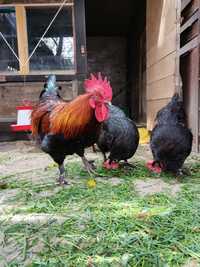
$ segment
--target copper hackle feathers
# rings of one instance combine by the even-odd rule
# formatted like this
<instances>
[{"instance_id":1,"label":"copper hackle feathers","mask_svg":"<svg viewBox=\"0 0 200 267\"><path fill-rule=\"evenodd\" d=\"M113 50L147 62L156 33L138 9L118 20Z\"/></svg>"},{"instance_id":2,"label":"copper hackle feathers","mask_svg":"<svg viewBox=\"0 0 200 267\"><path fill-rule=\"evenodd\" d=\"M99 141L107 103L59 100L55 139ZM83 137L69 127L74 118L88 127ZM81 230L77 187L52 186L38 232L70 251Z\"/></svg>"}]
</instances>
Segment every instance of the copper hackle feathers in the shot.
<instances>
[{"instance_id":1,"label":"copper hackle feathers","mask_svg":"<svg viewBox=\"0 0 200 267\"><path fill-rule=\"evenodd\" d=\"M61 133L64 134L65 138L74 138L81 135L83 133L88 130L89 124L93 121L94 115L94 111L89 105L89 98L92 96L89 94L85 94L79 96L68 104L62 103L55 107L51 113L50 119L51 125L50 129L52 134L57 134Z\"/></svg>"}]
</instances>

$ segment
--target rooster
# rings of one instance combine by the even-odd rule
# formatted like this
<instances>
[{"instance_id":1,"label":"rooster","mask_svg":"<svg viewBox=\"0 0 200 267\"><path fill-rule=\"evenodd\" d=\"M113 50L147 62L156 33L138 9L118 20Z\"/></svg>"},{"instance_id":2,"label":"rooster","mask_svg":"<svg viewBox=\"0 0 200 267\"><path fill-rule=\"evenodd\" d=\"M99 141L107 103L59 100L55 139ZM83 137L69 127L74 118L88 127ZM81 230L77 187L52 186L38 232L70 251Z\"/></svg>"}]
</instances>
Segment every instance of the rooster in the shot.
<instances>
[{"instance_id":1,"label":"rooster","mask_svg":"<svg viewBox=\"0 0 200 267\"><path fill-rule=\"evenodd\" d=\"M186 125L186 116L184 110L183 103L180 99L179 95L175 94L169 103L157 113L156 119L157 123L151 134L150 146L153 154L154 161L147 164L147 166L149 169L158 173L162 171L168 171L174 173L175 175L179 175L183 172L181 169L185 160L189 155L191 153L193 136L191 132Z\"/></svg>"},{"instance_id":2,"label":"rooster","mask_svg":"<svg viewBox=\"0 0 200 267\"><path fill-rule=\"evenodd\" d=\"M98 77L91 75L90 79L86 80L84 84L86 92L82 95L80 95L70 102L63 101L57 94L56 85L53 90L46 91L36 107L33 109L31 117L32 127L32 133L35 137L39 136L41 141L41 148L44 152L48 153L59 166L59 176L58 180L59 184L67 184L65 177L64 160L66 155L70 155L75 153L80 156L87 171L91 174L93 171L93 167L84 156L84 149L91 146L96 142L100 128L101 123L108 118L109 114L108 104L112 99L112 89L106 77L103 79L99 73ZM48 87L48 81L47 83L47 89Z\"/></svg>"},{"instance_id":3,"label":"rooster","mask_svg":"<svg viewBox=\"0 0 200 267\"><path fill-rule=\"evenodd\" d=\"M109 118L102 123L100 133L98 139L97 144L104 156L104 167L108 169L118 169L120 160L124 160L127 165L132 166L126 161L133 156L137 149L139 142L139 134L136 126L133 121L129 119L121 109L111 104L109 106ZM109 152L109 156L107 160L106 153Z\"/></svg>"}]
</instances>

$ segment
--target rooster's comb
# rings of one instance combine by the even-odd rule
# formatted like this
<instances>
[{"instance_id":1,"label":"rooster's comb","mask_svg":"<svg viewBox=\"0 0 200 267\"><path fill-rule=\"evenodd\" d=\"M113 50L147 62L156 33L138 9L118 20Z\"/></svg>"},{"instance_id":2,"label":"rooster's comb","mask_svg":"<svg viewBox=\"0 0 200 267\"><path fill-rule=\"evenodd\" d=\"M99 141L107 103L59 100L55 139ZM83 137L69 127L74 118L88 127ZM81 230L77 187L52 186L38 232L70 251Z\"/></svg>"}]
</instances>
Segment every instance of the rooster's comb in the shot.
<instances>
[{"instance_id":1,"label":"rooster's comb","mask_svg":"<svg viewBox=\"0 0 200 267\"><path fill-rule=\"evenodd\" d=\"M84 83L84 87L86 92L89 93L93 93L97 92L101 94L106 100L111 101L112 99L112 86L111 88L110 83L105 76L103 80L101 73L98 73L98 74L97 78L94 74L90 74L90 79L86 79Z\"/></svg>"}]
</instances>

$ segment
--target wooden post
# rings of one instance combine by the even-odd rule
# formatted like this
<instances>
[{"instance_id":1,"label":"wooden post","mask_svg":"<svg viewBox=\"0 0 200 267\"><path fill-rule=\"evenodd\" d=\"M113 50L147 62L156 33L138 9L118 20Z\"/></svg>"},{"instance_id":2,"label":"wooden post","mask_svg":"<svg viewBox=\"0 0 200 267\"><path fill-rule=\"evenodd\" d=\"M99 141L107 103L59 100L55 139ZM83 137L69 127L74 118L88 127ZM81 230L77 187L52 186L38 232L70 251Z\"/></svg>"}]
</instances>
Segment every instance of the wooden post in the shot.
<instances>
[{"instance_id":1,"label":"wooden post","mask_svg":"<svg viewBox=\"0 0 200 267\"><path fill-rule=\"evenodd\" d=\"M74 3L74 8L75 24L76 40L76 63L77 73L80 74L86 74L87 70L87 60L86 41L86 34L85 15L85 1L83 0L75 0Z\"/></svg>"},{"instance_id":2,"label":"wooden post","mask_svg":"<svg viewBox=\"0 0 200 267\"><path fill-rule=\"evenodd\" d=\"M28 45L27 30L26 15L25 8L26 7L18 5L20 6L16 6L16 18L18 42L18 54L20 61L20 69L19 74L23 75L27 75L29 72L29 62L26 63L28 64L25 64L28 58Z\"/></svg>"}]
</instances>

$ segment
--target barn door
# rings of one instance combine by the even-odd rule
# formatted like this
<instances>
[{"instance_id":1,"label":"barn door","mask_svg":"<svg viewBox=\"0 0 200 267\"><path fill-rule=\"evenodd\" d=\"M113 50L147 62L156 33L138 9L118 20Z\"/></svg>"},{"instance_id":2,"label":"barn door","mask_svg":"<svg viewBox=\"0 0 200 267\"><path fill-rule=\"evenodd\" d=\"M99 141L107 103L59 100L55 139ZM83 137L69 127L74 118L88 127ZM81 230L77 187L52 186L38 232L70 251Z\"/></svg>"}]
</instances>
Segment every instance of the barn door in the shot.
<instances>
[{"instance_id":1,"label":"barn door","mask_svg":"<svg viewBox=\"0 0 200 267\"><path fill-rule=\"evenodd\" d=\"M178 51L179 43L178 34L180 22L180 14L179 9L180 0L151 0L147 2L147 42L147 127L149 130L153 129L155 116L158 110L168 103L174 92L178 90L179 78L179 62Z\"/></svg>"}]
</instances>

